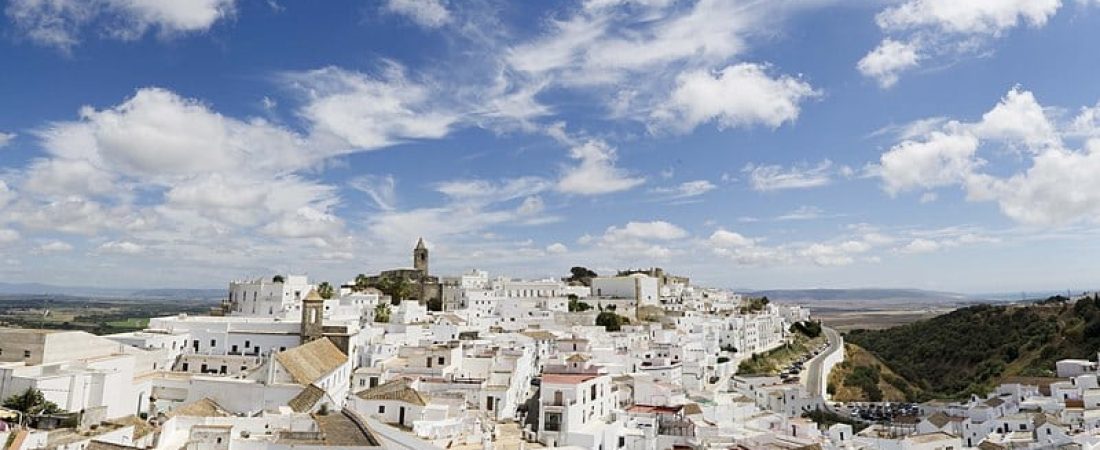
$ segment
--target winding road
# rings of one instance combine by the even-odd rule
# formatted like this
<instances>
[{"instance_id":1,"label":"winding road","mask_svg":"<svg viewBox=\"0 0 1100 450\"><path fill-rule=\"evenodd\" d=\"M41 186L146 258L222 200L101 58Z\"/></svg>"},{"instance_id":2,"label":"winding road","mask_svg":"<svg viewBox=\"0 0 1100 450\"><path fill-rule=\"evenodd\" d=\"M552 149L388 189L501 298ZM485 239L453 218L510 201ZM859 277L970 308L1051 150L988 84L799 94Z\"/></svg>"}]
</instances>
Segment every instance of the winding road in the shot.
<instances>
[{"instance_id":1,"label":"winding road","mask_svg":"<svg viewBox=\"0 0 1100 450\"><path fill-rule=\"evenodd\" d=\"M824 332L829 343L829 347L807 363L806 374L803 378L806 388L812 396L823 398L825 397L825 378L829 374L823 373L823 364L826 358L842 348L842 341L840 335L836 330L822 326L822 331Z\"/></svg>"}]
</instances>

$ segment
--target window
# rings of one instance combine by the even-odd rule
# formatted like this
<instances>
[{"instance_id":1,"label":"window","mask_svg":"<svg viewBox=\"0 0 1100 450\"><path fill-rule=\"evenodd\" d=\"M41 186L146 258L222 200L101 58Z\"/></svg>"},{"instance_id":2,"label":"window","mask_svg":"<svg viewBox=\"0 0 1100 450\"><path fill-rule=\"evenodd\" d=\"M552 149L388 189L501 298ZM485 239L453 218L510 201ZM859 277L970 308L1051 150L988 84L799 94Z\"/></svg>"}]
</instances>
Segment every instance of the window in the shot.
<instances>
[{"instance_id":1,"label":"window","mask_svg":"<svg viewBox=\"0 0 1100 450\"><path fill-rule=\"evenodd\" d=\"M24 358L30 358L31 356L31 351L29 350L25 350L24 353Z\"/></svg>"},{"instance_id":2,"label":"window","mask_svg":"<svg viewBox=\"0 0 1100 450\"><path fill-rule=\"evenodd\" d=\"M380 405L378 409L378 413L380 414L384 414L385 412L385 407L384 405Z\"/></svg>"},{"instance_id":3,"label":"window","mask_svg":"<svg viewBox=\"0 0 1100 450\"><path fill-rule=\"evenodd\" d=\"M210 342L210 347L216 347L216 340L214 339L213 338Z\"/></svg>"},{"instance_id":4,"label":"window","mask_svg":"<svg viewBox=\"0 0 1100 450\"><path fill-rule=\"evenodd\" d=\"M445 364L445 358L443 357L438 357L438 361L437 359L438 364L442 365Z\"/></svg>"},{"instance_id":5,"label":"window","mask_svg":"<svg viewBox=\"0 0 1100 450\"><path fill-rule=\"evenodd\" d=\"M182 364L182 371L188 371L189 367L189 363L185 362L183 363Z\"/></svg>"}]
</instances>

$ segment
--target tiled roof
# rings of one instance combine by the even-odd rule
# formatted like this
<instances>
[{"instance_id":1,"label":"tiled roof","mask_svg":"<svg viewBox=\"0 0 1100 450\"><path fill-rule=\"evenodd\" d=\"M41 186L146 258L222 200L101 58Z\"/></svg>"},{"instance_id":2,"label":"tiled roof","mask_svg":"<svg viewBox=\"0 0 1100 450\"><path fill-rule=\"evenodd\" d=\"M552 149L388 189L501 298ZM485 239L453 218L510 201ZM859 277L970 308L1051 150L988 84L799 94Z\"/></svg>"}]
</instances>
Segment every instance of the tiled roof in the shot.
<instances>
[{"instance_id":1,"label":"tiled roof","mask_svg":"<svg viewBox=\"0 0 1100 450\"><path fill-rule=\"evenodd\" d=\"M366 400L394 400L401 401L415 405L424 406L428 404L428 399L422 394L410 386L408 380L404 378L398 378L361 392L356 395L360 398Z\"/></svg>"},{"instance_id":2,"label":"tiled roof","mask_svg":"<svg viewBox=\"0 0 1100 450\"><path fill-rule=\"evenodd\" d=\"M168 415L170 417L182 416L197 417L227 417L232 415L210 398L203 398L194 402L180 406L171 411Z\"/></svg>"},{"instance_id":3,"label":"tiled roof","mask_svg":"<svg viewBox=\"0 0 1100 450\"><path fill-rule=\"evenodd\" d=\"M554 334L550 332L542 330L532 330L520 333L526 336L536 340L552 340L556 338Z\"/></svg>"},{"instance_id":4,"label":"tiled roof","mask_svg":"<svg viewBox=\"0 0 1100 450\"><path fill-rule=\"evenodd\" d=\"M347 356L342 352L327 338L321 338L283 352L276 353L275 358L285 369L298 384L307 385L311 384L323 377L347 362Z\"/></svg>"},{"instance_id":5,"label":"tiled roof","mask_svg":"<svg viewBox=\"0 0 1100 450\"><path fill-rule=\"evenodd\" d=\"M307 386L297 395L288 402L288 406L295 412L307 412L311 411L318 401L324 397L325 393L323 390L313 384Z\"/></svg>"}]
</instances>

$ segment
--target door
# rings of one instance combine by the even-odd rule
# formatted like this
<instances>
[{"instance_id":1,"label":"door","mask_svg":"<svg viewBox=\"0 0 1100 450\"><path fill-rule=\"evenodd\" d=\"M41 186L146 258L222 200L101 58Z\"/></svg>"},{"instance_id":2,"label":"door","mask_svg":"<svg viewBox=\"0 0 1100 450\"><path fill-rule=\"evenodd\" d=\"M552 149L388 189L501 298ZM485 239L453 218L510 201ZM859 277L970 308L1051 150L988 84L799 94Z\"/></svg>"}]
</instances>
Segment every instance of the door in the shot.
<instances>
[{"instance_id":1,"label":"door","mask_svg":"<svg viewBox=\"0 0 1100 450\"><path fill-rule=\"evenodd\" d=\"M403 426L405 425L405 411L406 413L405 407L401 406L399 410L399 424Z\"/></svg>"}]
</instances>

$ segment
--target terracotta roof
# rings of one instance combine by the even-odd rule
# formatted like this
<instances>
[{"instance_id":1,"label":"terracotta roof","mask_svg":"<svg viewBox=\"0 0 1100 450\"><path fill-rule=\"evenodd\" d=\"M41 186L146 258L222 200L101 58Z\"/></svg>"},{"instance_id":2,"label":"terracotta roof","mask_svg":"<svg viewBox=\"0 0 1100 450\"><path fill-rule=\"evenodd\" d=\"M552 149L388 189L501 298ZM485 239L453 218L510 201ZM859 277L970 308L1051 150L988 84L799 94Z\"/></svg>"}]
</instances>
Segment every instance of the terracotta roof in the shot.
<instances>
[{"instance_id":1,"label":"terracotta roof","mask_svg":"<svg viewBox=\"0 0 1100 450\"><path fill-rule=\"evenodd\" d=\"M204 398L188 404L183 405L171 411L168 415L170 417L182 416L197 417L227 417L232 415L210 398Z\"/></svg>"},{"instance_id":2,"label":"terracotta roof","mask_svg":"<svg viewBox=\"0 0 1100 450\"><path fill-rule=\"evenodd\" d=\"M542 384L579 384L598 377L598 374L544 374L542 377Z\"/></svg>"},{"instance_id":3,"label":"terracotta roof","mask_svg":"<svg viewBox=\"0 0 1100 450\"><path fill-rule=\"evenodd\" d=\"M428 404L428 399L418 391L410 386L408 380L404 378L398 378L361 392L356 395L360 398L366 400L394 400L401 401L415 405L424 406Z\"/></svg>"},{"instance_id":4,"label":"terracotta roof","mask_svg":"<svg viewBox=\"0 0 1100 450\"><path fill-rule=\"evenodd\" d=\"M325 393L323 390L313 384L307 386L298 394L288 402L288 406L295 412L307 412L311 411L318 401L324 397Z\"/></svg>"},{"instance_id":5,"label":"terracotta roof","mask_svg":"<svg viewBox=\"0 0 1100 450\"><path fill-rule=\"evenodd\" d=\"M275 358L285 369L298 384L309 385L320 379L348 361L347 356L342 352L327 338L321 338L283 352L276 353Z\"/></svg>"},{"instance_id":6,"label":"terracotta roof","mask_svg":"<svg viewBox=\"0 0 1100 450\"><path fill-rule=\"evenodd\" d=\"M977 446L981 450L1002 450L1006 448L1005 446L994 443L989 441L984 440Z\"/></svg>"},{"instance_id":7,"label":"terracotta roof","mask_svg":"<svg viewBox=\"0 0 1100 450\"><path fill-rule=\"evenodd\" d=\"M568 362L585 362L591 359L589 356L583 354L577 353L570 356L565 360Z\"/></svg>"},{"instance_id":8,"label":"terracotta roof","mask_svg":"<svg viewBox=\"0 0 1100 450\"><path fill-rule=\"evenodd\" d=\"M991 407L995 407L1003 405L1005 402L1003 399L999 398L993 398L984 402L984 404Z\"/></svg>"}]
</instances>

